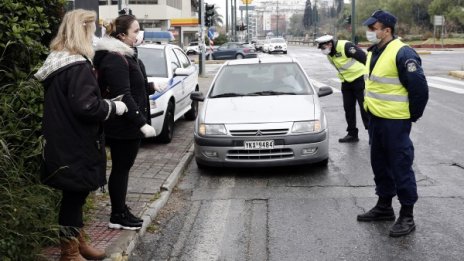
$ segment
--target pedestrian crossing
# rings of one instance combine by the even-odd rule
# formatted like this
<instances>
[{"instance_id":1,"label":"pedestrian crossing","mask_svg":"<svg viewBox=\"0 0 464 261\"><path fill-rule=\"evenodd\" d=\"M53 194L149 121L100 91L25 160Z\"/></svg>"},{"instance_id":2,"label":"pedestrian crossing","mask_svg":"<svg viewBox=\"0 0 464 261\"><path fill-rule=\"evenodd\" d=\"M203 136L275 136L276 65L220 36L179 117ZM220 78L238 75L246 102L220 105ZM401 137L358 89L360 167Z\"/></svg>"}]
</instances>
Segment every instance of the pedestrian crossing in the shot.
<instances>
[{"instance_id":1,"label":"pedestrian crossing","mask_svg":"<svg viewBox=\"0 0 464 261\"><path fill-rule=\"evenodd\" d=\"M434 88L443 90L448 91L459 94L464 94L464 81L460 80L456 80L448 78L442 77L432 76L428 76L430 77L427 77L428 86Z\"/></svg>"}]
</instances>

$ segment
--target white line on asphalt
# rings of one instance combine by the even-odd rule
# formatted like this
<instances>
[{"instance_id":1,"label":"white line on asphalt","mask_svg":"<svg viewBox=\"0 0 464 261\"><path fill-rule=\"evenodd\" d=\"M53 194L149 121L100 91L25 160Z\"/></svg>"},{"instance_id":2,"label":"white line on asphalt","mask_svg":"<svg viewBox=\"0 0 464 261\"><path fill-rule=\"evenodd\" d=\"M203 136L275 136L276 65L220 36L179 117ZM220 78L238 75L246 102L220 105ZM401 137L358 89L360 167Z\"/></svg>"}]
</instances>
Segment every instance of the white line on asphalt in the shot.
<instances>
[{"instance_id":1,"label":"white line on asphalt","mask_svg":"<svg viewBox=\"0 0 464 261\"><path fill-rule=\"evenodd\" d=\"M458 85L464 86L464 81L460 80L456 80L442 77L433 76L429 76L428 78L427 76L427 80L434 80L444 82L450 83Z\"/></svg>"},{"instance_id":2,"label":"white line on asphalt","mask_svg":"<svg viewBox=\"0 0 464 261\"><path fill-rule=\"evenodd\" d=\"M437 77L427 77L428 83L429 86L435 88L460 94L464 94L464 88L454 87L449 86L438 82L446 82L459 85L462 85L462 83L457 81L445 78Z\"/></svg>"},{"instance_id":3,"label":"white line on asphalt","mask_svg":"<svg viewBox=\"0 0 464 261\"><path fill-rule=\"evenodd\" d=\"M342 92L338 89L328 85L324 83L322 83L313 79L311 79L311 82L318 88L323 87L321 86L326 86L331 87L334 93L338 93Z\"/></svg>"}]
</instances>

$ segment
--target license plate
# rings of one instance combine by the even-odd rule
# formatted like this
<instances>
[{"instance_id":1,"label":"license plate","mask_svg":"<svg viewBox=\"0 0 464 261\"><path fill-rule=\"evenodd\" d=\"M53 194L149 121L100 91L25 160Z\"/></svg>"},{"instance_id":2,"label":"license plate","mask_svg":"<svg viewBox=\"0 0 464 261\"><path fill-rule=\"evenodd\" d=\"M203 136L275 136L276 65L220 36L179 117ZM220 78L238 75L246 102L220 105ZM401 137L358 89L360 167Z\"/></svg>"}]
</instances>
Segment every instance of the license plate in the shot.
<instances>
[{"instance_id":1,"label":"license plate","mask_svg":"<svg viewBox=\"0 0 464 261\"><path fill-rule=\"evenodd\" d=\"M274 147L274 140L268 140L266 141L245 141L244 144L245 149L249 150L268 149L273 149Z\"/></svg>"}]
</instances>

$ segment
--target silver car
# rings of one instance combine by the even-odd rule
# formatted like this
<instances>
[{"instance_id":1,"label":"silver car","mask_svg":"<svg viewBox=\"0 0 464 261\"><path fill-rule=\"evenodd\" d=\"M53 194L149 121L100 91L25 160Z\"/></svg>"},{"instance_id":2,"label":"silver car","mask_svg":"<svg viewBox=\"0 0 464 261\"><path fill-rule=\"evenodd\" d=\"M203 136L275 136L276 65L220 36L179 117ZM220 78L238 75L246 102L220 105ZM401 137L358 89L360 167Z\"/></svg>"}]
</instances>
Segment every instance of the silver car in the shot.
<instances>
[{"instance_id":1,"label":"silver car","mask_svg":"<svg viewBox=\"0 0 464 261\"><path fill-rule=\"evenodd\" d=\"M228 61L218 71L206 96L199 92L193 92L190 99L204 102L196 121L194 135L195 159L199 167L214 166L249 167L291 165L314 163L327 165L329 155L328 148L328 130L326 117L319 102L319 97L331 94L333 90L329 87L322 87L317 90L310 82L302 67L296 60L289 57L271 57Z\"/></svg>"}]
</instances>

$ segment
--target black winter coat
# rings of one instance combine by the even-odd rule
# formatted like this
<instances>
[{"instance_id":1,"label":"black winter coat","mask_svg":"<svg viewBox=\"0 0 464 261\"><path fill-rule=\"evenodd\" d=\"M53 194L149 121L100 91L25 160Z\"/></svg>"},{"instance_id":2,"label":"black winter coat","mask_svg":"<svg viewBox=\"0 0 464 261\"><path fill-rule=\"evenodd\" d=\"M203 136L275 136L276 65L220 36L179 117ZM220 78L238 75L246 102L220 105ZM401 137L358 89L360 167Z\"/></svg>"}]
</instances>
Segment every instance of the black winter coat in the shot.
<instances>
[{"instance_id":1,"label":"black winter coat","mask_svg":"<svg viewBox=\"0 0 464 261\"><path fill-rule=\"evenodd\" d=\"M60 57L56 58L56 53L52 53L36 75L37 79L42 80L45 88L43 126L44 143L42 181L46 184L58 189L69 191L93 191L106 184L106 157L103 133L103 121L115 113L114 104L102 99L99 87L90 62L77 55L68 56L72 62L67 64L63 59L63 52L58 52ZM57 64L53 68L49 64Z\"/></svg>"},{"instance_id":2,"label":"black winter coat","mask_svg":"<svg viewBox=\"0 0 464 261\"><path fill-rule=\"evenodd\" d=\"M138 139L143 138L143 133L139 130L143 125L147 123L148 107L148 96L146 90L146 85L145 78L135 55L134 50L117 39L110 37L104 37L98 42L94 59L94 64L98 73L98 80L101 88L110 90L107 98L111 99L123 94L122 101L128 106L128 112L120 117L113 118L105 122L105 135L110 138L117 139Z\"/></svg>"}]
</instances>

